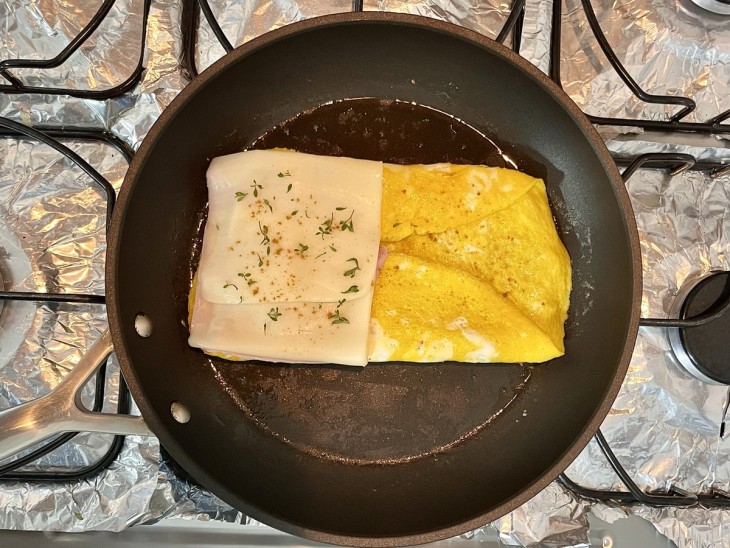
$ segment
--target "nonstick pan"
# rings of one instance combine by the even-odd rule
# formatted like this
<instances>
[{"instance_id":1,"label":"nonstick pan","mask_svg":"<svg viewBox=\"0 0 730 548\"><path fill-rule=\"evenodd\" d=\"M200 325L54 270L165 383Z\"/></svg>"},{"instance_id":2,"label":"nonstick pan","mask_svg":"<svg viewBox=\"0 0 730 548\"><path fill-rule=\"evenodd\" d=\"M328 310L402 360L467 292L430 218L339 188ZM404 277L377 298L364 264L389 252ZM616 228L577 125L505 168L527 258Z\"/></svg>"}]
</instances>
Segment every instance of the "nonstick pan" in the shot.
<instances>
[{"instance_id":1,"label":"nonstick pan","mask_svg":"<svg viewBox=\"0 0 730 548\"><path fill-rule=\"evenodd\" d=\"M396 14L364 13L329 16L290 25L245 44L213 65L183 91L161 115L135 157L122 187L109 234L106 287L111 334L122 369L147 424L181 467L204 486L249 516L288 532L324 542L369 546L416 544L456 535L501 517L542 490L578 455L605 417L625 375L637 333L641 285L638 238L629 202L618 172L600 138L574 104L539 71L501 45L468 30L430 19ZM373 364L361 370L335 366L236 364L207 356L187 345L186 302L205 218L206 199L205 173L211 158L252 147L287 146L305 151L407 162L456 161L510 163L545 180L559 231L572 259L573 283L564 356L545 364Z\"/></svg>"}]
</instances>

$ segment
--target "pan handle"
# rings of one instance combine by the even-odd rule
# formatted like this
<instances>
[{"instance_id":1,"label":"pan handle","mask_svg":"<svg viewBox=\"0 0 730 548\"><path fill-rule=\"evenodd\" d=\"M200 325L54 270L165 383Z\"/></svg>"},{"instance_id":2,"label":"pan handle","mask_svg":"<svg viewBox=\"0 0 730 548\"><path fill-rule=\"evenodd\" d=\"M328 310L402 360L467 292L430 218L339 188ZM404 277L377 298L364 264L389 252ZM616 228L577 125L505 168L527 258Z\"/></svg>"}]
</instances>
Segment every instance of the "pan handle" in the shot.
<instances>
[{"instance_id":1,"label":"pan handle","mask_svg":"<svg viewBox=\"0 0 730 548\"><path fill-rule=\"evenodd\" d=\"M105 331L55 389L45 396L0 412L0 460L11 456L26 448L57 434L68 432L93 432L147 436L153 435L141 416L135 416L92 412L85 408L81 402L81 390L107 357L113 351L112 340L109 331Z\"/></svg>"}]
</instances>

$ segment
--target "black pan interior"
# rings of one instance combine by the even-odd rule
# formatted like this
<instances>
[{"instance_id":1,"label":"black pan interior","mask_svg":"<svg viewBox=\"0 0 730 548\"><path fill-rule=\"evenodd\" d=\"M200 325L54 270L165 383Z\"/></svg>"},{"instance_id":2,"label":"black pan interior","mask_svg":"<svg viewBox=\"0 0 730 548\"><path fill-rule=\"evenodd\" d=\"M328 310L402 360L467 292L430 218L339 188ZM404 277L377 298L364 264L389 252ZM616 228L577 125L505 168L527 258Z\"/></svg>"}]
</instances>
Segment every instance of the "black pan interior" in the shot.
<instances>
[{"instance_id":1,"label":"black pan interior","mask_svg":"<svg viewBox=\"0 0 730 548\"><path fill-rule=\"evenodd\" d=\"M163 114L135 159L123 189L110 238L107 278L111 321L120 361L144 416L172 456L201 483L249 515L290 532L332 542L370 544L423 542L453 535L492 520L533 495L575 457L608 408L627 367L627 349L633 346L637 279L635 242L618 176L595 135L576 122L576 114L554 97L544 80L500 54L489 41L474 42L472 33L446 34L442 25L394 16L371 15L356 21L335 17L326 24L308 22L236 51L189 87ZM206 200L205 174L210 158L249 147L288 143L273 139L271 129L326 102L361 97L412 102L448 113L493 139L524 171L544 178L559 229L573 261L574 288L567 330L565 357L537 367L448 364L440 366L369 366L362 372L333 368L234 365L207 357L186 345L185 302L191 266L191 244L198 234ZM134 317L142 311L153 321L152 337L143 338L134 333ZM184 402L193 416L188 424L178 424L169 413L172 401ZM381 160L410 160L386 145ZM368 430L360 415L369 406L376 427ZM482 161L469 153L463 160Z\"/></svg>"}]
</instances>

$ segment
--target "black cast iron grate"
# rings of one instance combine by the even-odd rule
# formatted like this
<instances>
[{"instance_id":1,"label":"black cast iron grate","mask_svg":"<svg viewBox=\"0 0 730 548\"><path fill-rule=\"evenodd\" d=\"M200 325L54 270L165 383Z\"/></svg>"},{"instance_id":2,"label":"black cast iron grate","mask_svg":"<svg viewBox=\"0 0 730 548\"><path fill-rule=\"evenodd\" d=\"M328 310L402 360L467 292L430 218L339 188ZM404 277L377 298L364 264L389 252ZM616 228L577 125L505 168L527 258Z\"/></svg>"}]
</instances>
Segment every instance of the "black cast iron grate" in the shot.
<instances>
[{"instance_id":1,"label":"black cast iron grate","mask_svg":"<svg viewBox=\"0 0 730 548\"><path fill-rule=\"evenodd\" d=\"M607 126L623 126L636 127L652 131L686 132L712 134L730 131L730 124L721 123L730 119L730 109L723 112L704 122L688 122L683 120L697 107L695 101L691 98L680 96L657 95L648 93L639 86L618 58L607 39L601 27L590 0L581 0L581 4L592 32L608 61L624 83L638 99L648 104L652 104L681 107L682 108L667 120L653 120L633 118L616 118L587 115L593 124ZM563 0L554 0L553 5L550 55L550 76L562 89L561 72L562 18Z\"/></svg>"},{"instance_id":2,"label":"black cast iron grate","mask_svg":"<svg viewBox=\"0 0 730 548\"><path fill-rule=\"evenodd\" d=\"M611 449L603 433L599 430L594 437L606 459L627 490L595 489L584 487L574 482L564 473L559 476L558 482L581 499L624 505L645 505L655 507L677 507L700 506L707 508L726 509L730 508L730 494L719 490L696 494L674 487L665 492L644 492L633 480ZM673 177L687 170L702 172L713 178L730 173L730 165L717 162L699 162L692 155L677 153L648 153L632 158L614 158L617 164L625 167L622 176L625 183L640 169L661 169ZM656 327L669 329L690 328L712 322L730 310L730 294L711 312L685 319L663 318L640 318L640 325L644 327Z\"/></svg>"},{"instance_id":3,"label":"black cast iron grate","mask_svg":"<svg viewBox=\"0 0 730 548\"><path fill-rule=\"evenodd\" d=\"M106 131L80 128L30 128L9 119L0 117L0 138L32 140L46 144L73 162L88 175L104 194L106 199L106 229L108 230L116 197L114 189L108 181L84 160L57 139L72 139L81 141L105 143L117 149L127 161L131 161L134 152L126 143ZM20 471L20 468L46 455L74 438L80 432L70 432L62 434L20 458L0 466L0 479L7 480L36 481L79 481L96 475L108 467L116 458L121 450L125 436L115 436L107 452L94 463L78 469L53 471L38 470L30 472ZM0 291L0 300L19 301L32 301L40 303L105 304L105 295L31 292ZM91 411L97 412L101 411L105 394L106 362L95 375L94 400ZM127 414L130 409L131 401L127 385L120 374L117 413Z\"/></svg>"},{"instance_id":4,"label":"black cast iron grate","mask_svg":"<svg viewBox=\"0 0 730 548\"><path fill-rule=\"evenodd\" d=\"M195 52L201 12L210 27L214 35L226 53L231 52L234 48L220 26L209 5L208 0L184 0L182 14L183 43L182 52L182 65L191 79L197 76L199 72L195 57ZM511 47L515 52L519 52L525 8L525 0L512 0L509 13L495 40L503 44L511 36ZM363 0L352 0L351 12L364 12Z\"/></svg>"},{"instance_id":5,"label":"black cast iron grate","mask_svg":"<svg viewBox=\"0 0 730 548\"><path fill-rule=\"evenodd\" d=\"M106 89L80 89L57 87L33 86L24 84L22 80L12 74L12 69L54 69L65 63L95 32L107 16L117 0L104 0L98 10L77 36L73 38L61 52L53 58L41 60L23 59L7 59L0 61L0 76L5 80L6 84L0 84L0 93L36 93L50 95L63 95L86 99L104 100L119 96L133 88L140 80L144 69L143 65L148 16L150 10L151 0L144 0L142 18L142 22L140 52L137 65L132 72L124 81L117 85Z\"/></svg>"}]
</instances>

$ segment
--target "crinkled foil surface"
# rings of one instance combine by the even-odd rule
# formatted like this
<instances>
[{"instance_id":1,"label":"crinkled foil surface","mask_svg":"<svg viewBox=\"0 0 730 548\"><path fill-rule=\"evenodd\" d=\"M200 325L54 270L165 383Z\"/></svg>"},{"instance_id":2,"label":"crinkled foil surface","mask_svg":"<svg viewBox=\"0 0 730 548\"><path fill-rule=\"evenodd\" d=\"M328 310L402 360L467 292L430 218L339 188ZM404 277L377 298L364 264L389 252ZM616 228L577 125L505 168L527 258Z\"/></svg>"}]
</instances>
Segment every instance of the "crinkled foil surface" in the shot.
<instances>
[{"instance_id":1,"label":"crinkled foil surface","mask_svg":"<svg viewBox=\"0 0 730 548\"><path fill-rule=\"evenodd\" d=\"M104 196L82 172L49 148L27 140L0 139L0 269L6 289L103 293ZM602 428L618 457L643 489L730 490L730 441L719 436L728 394L725 388L707 386L689 377L672 359L664 332L642 329L624 386ZM105 102L44 95L0 95L0 114L27 124L73 125L109 129L136 149L158 115L187 83L179 66L181 39L179 0L153 0L141 50L143 0L118 0L100 29L65 65L51 71L25 70L15 72L27 84L101 90L117 85L131 74L142 52L146 68L141 83L127 95ZM68 531L113 530L173 517L255 523L179 474L162 455L156 439L128 437L121 454L111 467L91 480L66 484L0 481L0 528ZM730 21L703 12L685 0L670 3L657 0L637 0L596 6L597 15L617 53L640 84L653 93L682 94L694 98L699 106L692 119L705 120L730 107ZM666 316L676 293L687 280L717 268L730 269L730 176L713 178L691 171L672 177L654 170L640 170L627 183L640 231L645 281L642 308L643 316ZM103 306L5 304L0 317L0 409L40 396L54 387L106 326ZM588 510L609 522L631 513L647 519L681 547L727 543L730 527L721 512L702 509L619 508L579 501L555 483L528 503L491 525L506 545L576 545L588 543ZM566 0L563 19L562 78L567 93L588 112L604 116L630 116L664 119L673 111L657 107L642 109L613 73L591 35L578 0ZM0 6L0 59L53 57L88 22L101 1L21 0ZM231 42L238 45L269 30L308 17L350 10L351 0L216 0L210 4ZM447 20L494 37L509 11L507 2L467 0L366 0L364 9L406 12ZM527 0L521 53L545 72L549 67L551 0ZM98 460L110 443L110 436L88 434L50 454L35 468L74 469ZM592 442L567 471L572 480L591 487L622 487ZM127 166L122 156L106 144L70 141L69 145L119 188ZM713 159L729 157L722 142L709 149L703 144L653 143L617 137L608 146L621 156L650 151L687 151ZM201 20L195 57L200 71L224 54L206 23ZM104 410L114 410L119 371L111 359ZM487 528L466 535L478 540Z\"/></svg>"}]
</instances>

